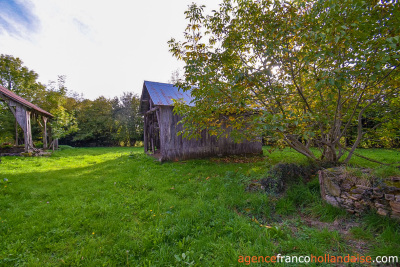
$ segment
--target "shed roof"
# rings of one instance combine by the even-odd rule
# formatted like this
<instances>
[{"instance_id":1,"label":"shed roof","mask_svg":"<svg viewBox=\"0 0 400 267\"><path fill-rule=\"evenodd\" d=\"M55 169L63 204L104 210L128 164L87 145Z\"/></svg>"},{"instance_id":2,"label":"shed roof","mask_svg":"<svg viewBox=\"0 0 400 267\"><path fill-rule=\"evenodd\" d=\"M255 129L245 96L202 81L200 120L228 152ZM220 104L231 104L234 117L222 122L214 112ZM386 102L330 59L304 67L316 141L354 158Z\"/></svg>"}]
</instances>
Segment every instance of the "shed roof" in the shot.
<instances>
[{"instance_id":1,"label":"shed roof","mask_svg":"<svg viewBox=\"0 0 400 267\"><path fill-rule=\"evenodd\" d=\"M35 111L41 115L45 116L46 117L55 117L50 113L31 103L23 98L19 96L13 92L7 89L2 86L0 86L0 95L2 95L26 107Z\"/></svg>"},{"instance_id":2,"label":"shed roof","mask_svg":"<svg viewBox=\"0 0 400 267\"><path fill-rule=\"evenodd\" d=\"M148 108L148 104L144 104L144 101L151 99L156 106L173 106L174 104L173 100L183 99L188 105L192 105L191 101L193 100L192 96L190 91L184 91L177 87L172 84L147 81L144 81L142 94L141 99L141 109L140 107L141 112L145 112Z\"/></svg>"}]
</instances>

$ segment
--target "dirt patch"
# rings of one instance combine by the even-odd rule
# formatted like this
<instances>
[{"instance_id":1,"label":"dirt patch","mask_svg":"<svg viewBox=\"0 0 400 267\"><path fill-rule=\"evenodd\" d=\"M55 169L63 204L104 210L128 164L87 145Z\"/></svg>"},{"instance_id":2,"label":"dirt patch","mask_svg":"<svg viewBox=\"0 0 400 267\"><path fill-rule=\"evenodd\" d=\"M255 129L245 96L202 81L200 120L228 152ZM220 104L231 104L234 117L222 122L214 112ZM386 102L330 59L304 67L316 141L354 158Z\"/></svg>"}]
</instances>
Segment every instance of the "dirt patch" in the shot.
<instances>
[{"instance_id":1,"label":"dirt patch","mask_svg":"<svg viewBox=\"0 0 400 267\"><path fill-rule=\"evenodd\" d=\"M302 220L307 226L312 228L316 228L320 230L327 229L330 231L337 231L342 236L344 241L346 245L353 249L352 253L354 254L367 255L369 250L371 249L371 243L366 241L354 238L350 230L354 227L359 227L362 225L358 222L356 222L351 219L337 219L333 222L323 222L311 217L301 213L298 214Z\"/></svg>"},{"instance_id":2,"label":"dirt patch","mask_svg":"<svg viewBox=\"0 0 400 267\"><path fill-rule=\"evenodd\" d=\"M243 209L239 210L235 207L233 207L233 211L240 216L248 217L251 221L256 223L263 227L269 228L275 226L281 227L279 226L289 227L291 232L295 234L301 231L298 224L300 217L301 224L309 228L321 231L325 229L331 232L336 231L340 234L343 244L349 249L348 253L355 255L367 255L373 246L373 242L368 241L354 237L350 230L354 227L359 227L363 226L352 218L341 218L337 219L333 222L324 222L310 216L299 211L296 215L290 216L273 216L273 218L267 218L261 214L254 214L251 209Z\"/></svg>"},{"instance_id":3,"label":"dirt patch","mask_svg":"<svg viewBox=\"0 0 400 267\"><path fill-rule=\"evenodd\" d=\"M307 226L322 229L326 228L331 231L337 231L340 233L345 235L350 234L349 231L351 228L360 226L360 223L349 220L343 219L337 219L333 222L323 222L318 220L314 218L309 217L308 215L302 214L300 212L300 218L304 221Z\"/></svg>"}]
</instances>

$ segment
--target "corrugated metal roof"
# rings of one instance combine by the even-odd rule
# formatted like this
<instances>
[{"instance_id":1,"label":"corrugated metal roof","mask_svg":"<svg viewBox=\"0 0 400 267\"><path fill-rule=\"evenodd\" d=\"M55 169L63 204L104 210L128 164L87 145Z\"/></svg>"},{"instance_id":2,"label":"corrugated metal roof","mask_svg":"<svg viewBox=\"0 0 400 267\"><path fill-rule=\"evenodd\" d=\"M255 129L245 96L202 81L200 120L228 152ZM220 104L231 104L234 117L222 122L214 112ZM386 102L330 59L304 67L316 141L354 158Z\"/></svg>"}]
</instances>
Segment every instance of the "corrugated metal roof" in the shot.
<instances>
[{"instance_id":1,"label":"corrugated metal roof","mask_svg":"<svg viewBox=\"0 0 400 267\"><path fill-rule=\"evenodd\" d=\"M146 87L149 94L154 104L154 105L173 106L174 104L173 100L183 99L188 105L192 105L191 102L193 98L192 97L190 91L185 92L172 84L153 82L148 81L144 81L144 86Z\"/></svg>"},{"instance_id":2,"label":"corrugated metal roof","mask_svg":"<svg viewBox=\"0 0 400 267\"><path fill-rule=\"evenodd\" d=\"M31 103L23 98L19 96L13 92L1 86L0 87L0 93L4 95L5 97L9 98L14 101L24 106L34 110L42 115L49 117L55 117L50 113Z\"/></svg>"}]
</instances>

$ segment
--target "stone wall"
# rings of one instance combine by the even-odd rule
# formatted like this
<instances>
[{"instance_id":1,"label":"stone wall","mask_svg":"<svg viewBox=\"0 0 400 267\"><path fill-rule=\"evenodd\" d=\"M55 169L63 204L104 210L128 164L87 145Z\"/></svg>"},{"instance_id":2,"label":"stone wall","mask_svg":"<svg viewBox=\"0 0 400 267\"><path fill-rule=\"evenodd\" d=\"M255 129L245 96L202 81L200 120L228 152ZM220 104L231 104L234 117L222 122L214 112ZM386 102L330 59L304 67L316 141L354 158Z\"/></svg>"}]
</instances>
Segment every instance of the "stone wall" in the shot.
<instances>
[{"instance_id":1,"label":"stone wall","mask_svg":"<svg viewBox=\"0 0 400 267\"><path fill-rule=\"evenodd\" d=\"M367 169L350 170L343 167L338 167L319 171L319 177L321 197L330 204L345 209L350 213L359 214L363 213L369 210L374 210L379 214L400 220L400 177L391 177L387 179L380 179L372 176L371 170Z\"/></svg>"}]
</instances>

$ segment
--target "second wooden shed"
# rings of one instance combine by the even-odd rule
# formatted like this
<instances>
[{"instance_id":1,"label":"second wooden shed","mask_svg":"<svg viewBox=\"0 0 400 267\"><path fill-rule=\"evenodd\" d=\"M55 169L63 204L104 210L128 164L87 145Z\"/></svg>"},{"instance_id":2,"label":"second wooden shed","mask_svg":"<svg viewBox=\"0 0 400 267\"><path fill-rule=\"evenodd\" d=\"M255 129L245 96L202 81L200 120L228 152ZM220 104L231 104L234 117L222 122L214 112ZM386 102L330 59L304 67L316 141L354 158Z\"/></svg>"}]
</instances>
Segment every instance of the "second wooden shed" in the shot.
<instances>
[{"instance_id":1,"label":"second wooden shed","mask_svg":"<svg viewBox=\"0 0 400 267\"><path fill-rule=\"evenodd\" d=\"M141 112L144 116L144 149L146 153L151 152L159 155L160 161L171 160L183 160L193 158L197 158L215 156L238 155L243 154L262 154L262 146L261 139L252 141L244 141L241 143L236 143L231 139L222 137L218 139L214 136L209 135L205 130L199 140L191 139L189 140L176 133L182 130L182 125L177 123L181 120L181 117L173 114L173 100L183 99L186 103L190 103L192 99L190 92L184 92L171 84L153 82L145 81L143 85L140 108Z\"/></svg>"}]
</instances>

